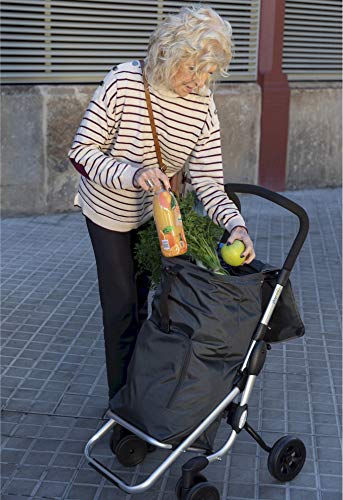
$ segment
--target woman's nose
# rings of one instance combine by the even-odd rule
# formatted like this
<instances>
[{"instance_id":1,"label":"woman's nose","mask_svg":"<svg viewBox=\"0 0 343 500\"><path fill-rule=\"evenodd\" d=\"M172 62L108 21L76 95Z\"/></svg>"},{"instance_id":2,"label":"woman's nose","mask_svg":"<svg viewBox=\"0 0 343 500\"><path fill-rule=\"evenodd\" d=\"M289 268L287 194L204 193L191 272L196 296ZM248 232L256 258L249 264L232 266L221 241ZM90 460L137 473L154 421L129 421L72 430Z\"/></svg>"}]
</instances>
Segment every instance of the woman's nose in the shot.
<instances>
[{"instance_id":1,"label":"woman's nose","mask_svg":"<svg viewBox=\"0 0 343 500\"><path fill-rule=\"evenodd\" d=\"M207 79L207 74L202 74L198 76L197 81L197 86L201 88L202 87L203 87Z\"/></svg>"},{"instance_id":2,"label":"woman's nose","mask_svg":"<svg viewBox=\"0 0 343 500\"><path fill-rule=\"evenodd\" d=\"M203 87L207 79L207 75L206 74L202 74L200 75L194 75L193 80L192 78L193 82L198 86L196 87Z\"/></svg>"}]
</instances>

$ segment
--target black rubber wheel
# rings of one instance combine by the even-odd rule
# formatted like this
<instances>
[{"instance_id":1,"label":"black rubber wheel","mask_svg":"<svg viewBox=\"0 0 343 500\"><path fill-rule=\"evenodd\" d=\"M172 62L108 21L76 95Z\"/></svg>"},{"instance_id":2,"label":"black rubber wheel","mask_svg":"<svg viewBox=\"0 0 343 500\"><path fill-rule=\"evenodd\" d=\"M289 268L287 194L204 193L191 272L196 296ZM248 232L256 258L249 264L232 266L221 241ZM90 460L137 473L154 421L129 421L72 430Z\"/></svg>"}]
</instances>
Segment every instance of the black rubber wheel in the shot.
<instances>
[{"instance_id":1,"label":"black rubber wheel","mask_svg":"<svg viewBox=\"0 0 343 500\"><path fill-rule=\"evenodd\" d=\"M306 449L304 443L298 438L291 436L284 436L275 443L269 453L268 460L268 469L271 475L279 481L284 482L290 481L296 477L302 469L306 459Z\"/></svg>"},{"instance_id":2,"label":"black rubber wheel","mask_svg":"<svg viewBox=\"0 0 343 500\"><path fill-rule=\"evenodd\" d=\"M205 483L200 483L193 486L186 496L186 500L220 500L220 496L219 492L215 486L207 482Z\"/></svg>"},{"instance_id":3,"label":"black rubber wheel","mask_svg":"<svg viewBox=\"0 0 343 500\"><path fill-rule=\"evenodd\" d=\"M182 479L182 477L181 476L177 482L175 489L177 497L180 500L181 498ZM196 485L198 484L207 482L207 481L206 477L201 474L197 474L194 478L194 484Z\"/></svg>"},{"instance_id":4,"label":"black rubber wheel","mask_svg":"<svg viewBox=\"0 0 343 500\"><path fill-rule=\"evenodd\" d=\"M146 442L134 435L130 434L123 437L117 444L115 448L115 453L119 462L123 465L127 467L131 467L135 466L144 461L147 454L147 447Z\"/></svg>"},{"instance_id":5,"label":"black rubber wheel","mask_svg":"<svg viewBox=\"0 0 343 500\"><path fill-rule=\"evenodd\" d=\"M129 433L128 432L127 430L119 425L116 425L113 430L111 435L110 442L110 446L111 450L115 455L115 450L117 445L122 438Z\"/></svg>"},{"instance_id":6,"label":"black rubber wheel","mask_svg":"<svg viewBox=\"0 0 343 500\"><path fill-rule=\"evenodd\" d=\"M117 445L122 438L128 435L133 435L128 430L124 428L119 425L116 425L113 430L111 435L110 442L110 446L111 450L115 455L115 450ZM147 452L150 453L154 452L156 450L156 446L146 443L147 447Z\"/></svg>"},{"instance_id":7,"label":"black rubber wheel","mask_svg":"<svg viewBox=\"0 0 343 500\"><path fill-rule=\"evenodd\" d=\"M147 452L150 453L154 453L152 452L156 451L157 447L149 443L145 443L147 444Z\"/></svg>"}]
</instances>

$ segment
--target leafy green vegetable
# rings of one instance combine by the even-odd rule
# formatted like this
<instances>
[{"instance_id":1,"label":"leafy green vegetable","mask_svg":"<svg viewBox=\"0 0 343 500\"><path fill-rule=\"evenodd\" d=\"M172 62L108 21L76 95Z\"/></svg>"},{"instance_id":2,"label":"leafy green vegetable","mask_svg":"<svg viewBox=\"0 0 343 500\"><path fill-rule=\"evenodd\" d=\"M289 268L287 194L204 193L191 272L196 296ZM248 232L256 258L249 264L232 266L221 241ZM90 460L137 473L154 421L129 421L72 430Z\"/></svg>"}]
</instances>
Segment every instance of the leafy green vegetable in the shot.
<instances>
[{"instance_id":1,"label":"leafy green vegetable","mask_svg":"<svg viewBox=\"0 0 343 500\"><path fill-rule=\"evenodd\" d=\"M201 262L207 268L215 272L222 274L228 274L221 266L216 250L217 244L223 234L223 229L213 223L209 217L200 215L193 209L196 199L195 194L191 191L185 199L180 201L180 207L186 239L188 246L188 253L194 259Z\"/></svg>"},{"instance_id":2,"label":"leafy green vegetable","mask_svg":"<svg viewBox=\"0 0 343 500\"><path fill-rule=\"evenodd\" d=\"M171 209L174 209L176 206L177 201L176 200L174 194L172 194L171 197Z\"/></svg>"},{"instance_id":3,"label":"leafy green vegetable","mask_svg":"<svg viewBox=\"0 0 343 500\"><path fill-rule=\"evenodd\" d=\"M138 273L140 274L146 272L151 279L153 286L159 283L161 272L161 253L159 241L155 225L153 218L144 230L140 231L139 236L138 243L136 243L134 250L134 257L138 265Z\"/></svg>"},{"instance_id":4,"label":"leafy green vegetable","mask_svg":"<svg viewBox=\"0 0 343 500\"><path fill-rule=\"evenodd\" d=\"M227 274L227 272L222 268L216 251L217 243L220 239L224 230L212 222L208 216L199 215L194 208L196 197L193 192L189 192L183 199L179 200L179 205L181 213L185 235L188 246L188 250L186 255L190 255L196 262L200 262L207 268L220 274ZM135 247L134 255L138 265L139 272L146 272L151 278L153 284L155 285L159 282L161 271L161 254L158 236L156 230L154 220L151 220L146 229L140 232L139 240Z\"/></svg>"}]
</instances>

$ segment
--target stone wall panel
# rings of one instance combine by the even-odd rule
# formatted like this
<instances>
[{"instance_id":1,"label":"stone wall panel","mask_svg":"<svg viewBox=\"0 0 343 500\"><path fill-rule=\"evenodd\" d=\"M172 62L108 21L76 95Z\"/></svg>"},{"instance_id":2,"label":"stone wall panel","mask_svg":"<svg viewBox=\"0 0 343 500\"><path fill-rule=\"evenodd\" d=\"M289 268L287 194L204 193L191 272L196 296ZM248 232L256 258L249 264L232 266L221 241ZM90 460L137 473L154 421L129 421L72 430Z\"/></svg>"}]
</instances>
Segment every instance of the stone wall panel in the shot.
<instances>
[{"instance_id":1,"label":"stone wall panel","mask_svg":"<svg viewBox=\"0 0 343 500\"><path fill-rule=\"evenodd\" d=\"M4 88L1 92L1 203L2 213L9 214L44 212L46 196L45 148L44 125L44 113L42 97L39 86L12 86Z\"/></svg>"},{"instance_id":2,"label":"stone wall panel","mask_svg":"<svg viewBox=\"0 0 343 500\"><path fill-rule=\"evenodd\" d=\"M73 201L79 179L79 175L72 166L67 155L77 130L94 90L94 86L68 86L44 86L43 91L45 98L45 102L47 118L47 128L46 135L48 184L47 201L47 209L49 212L54 211L63 211L73 209Z\"/></svg>"},{"instance_id":3,"label":"stone wall panel","mask_svg":"<svg viewBox=\"0 0 343 500\"><path fill-rule=\"evenodd\" d=\"M322 83L305 84L295 83L291 85L291 100L290 105L286 189L292 189L330 187L341 185L342 165L342 90L340 84L332 82L329 89Z\"/></svg>"},{"instance_id":4,"label":"stone wall panel","mask_svg":"<svg viewBox=\"0 0 343 500\"><path fill-rule=\"evenodd\" d=\"M56 212L74 210L73 201L80 175L73 168L66 156L96 85L14 85L2 87L2 101L1 160L2 164L1 185L1 206L3 215L13 215ZM291 84L290 124L287 166L287 189L293 189L341 185L341 85L333 82L324 82L320 84ZM258 173L261 107L260 87L254 83L218 85L215 96L221 127L225 182L258 183Z\"/></svg>"},{"instance_id":5,"label":"stone wall panel","mask_svg":"<svg viewBox=\"0 0 343 500\"><path fill-rule=\"evenodd\" d=\"M215 100L217 107L221 128L224 174L225 182L256 183L258 171L260 130L260 87L256 84L246 84L242 85L226 85L217 89L215 93Z\"/></svg>"}]
</instances>

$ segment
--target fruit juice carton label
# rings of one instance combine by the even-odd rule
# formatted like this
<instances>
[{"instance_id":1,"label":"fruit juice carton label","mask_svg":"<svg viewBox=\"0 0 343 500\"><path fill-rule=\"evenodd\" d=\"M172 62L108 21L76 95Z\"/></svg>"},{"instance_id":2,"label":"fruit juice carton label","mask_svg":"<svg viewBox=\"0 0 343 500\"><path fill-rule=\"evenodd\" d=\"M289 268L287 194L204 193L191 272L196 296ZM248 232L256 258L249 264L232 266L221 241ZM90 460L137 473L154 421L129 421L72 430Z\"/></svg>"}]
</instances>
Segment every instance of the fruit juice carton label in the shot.
<instances>
[{"instance_id":1,"label":"fruit juice carton label","mask_svg":"<svg viewBox=\"0 0 343 500\"><path fill-rule=\"evenodd\" d=\"M176 203L175 197L170 192L166 191L161 191L163 192L158 193L158 201L160 206L168 210L169 209L175 209Z\"/></svg>"},{"instance_id":2,"label":"fruit juice carton label","mask_svg":"<svg viewBox=\"0 0 343 500\"><path fill-rule=\"evenodd\" d=\"M170 250L170 248L169 241L167 240L162 239L161 242L163 250Z\"/></svg>"},{"instance_id":3,"label":"fruit juice carton label","mask_svg":"<svg viewBox=\"0 0 343 500\"><path fill-rule=\"evenodd\" d=\"M174 227L172 226L167 226L160 232L161 238L161 243L163 244L163 248L168 250L172 248L177 242L177 240ZM168 244L169 248L166 248ZM162 243L165 242L167 243Z\"/></svg>"},{"instance_id":4,"label":"fruit juice carton label","mask_svg":"<svg viewBox=\"0 0 343 500\"><path fill-rule=\"evenodd\" d=\"M177 226L183 226L182 221L181 213L179 208L177 205L174 210L175 210L175 221Z\"/></svg>"},{"instance_id":5,"label":"fruit juice carton label","mask_svg":"<svg viewBox=\"0 0 343 500\"><path fill-rule=\"evenodd\" d=\"M154 216L162 253L166 256L170 257L182 254L187 251L187 245L184 234L181 213L176 199L173 193L164 190L155 194L157 195L154 199Z\"/></svg>"}]
</instances>

